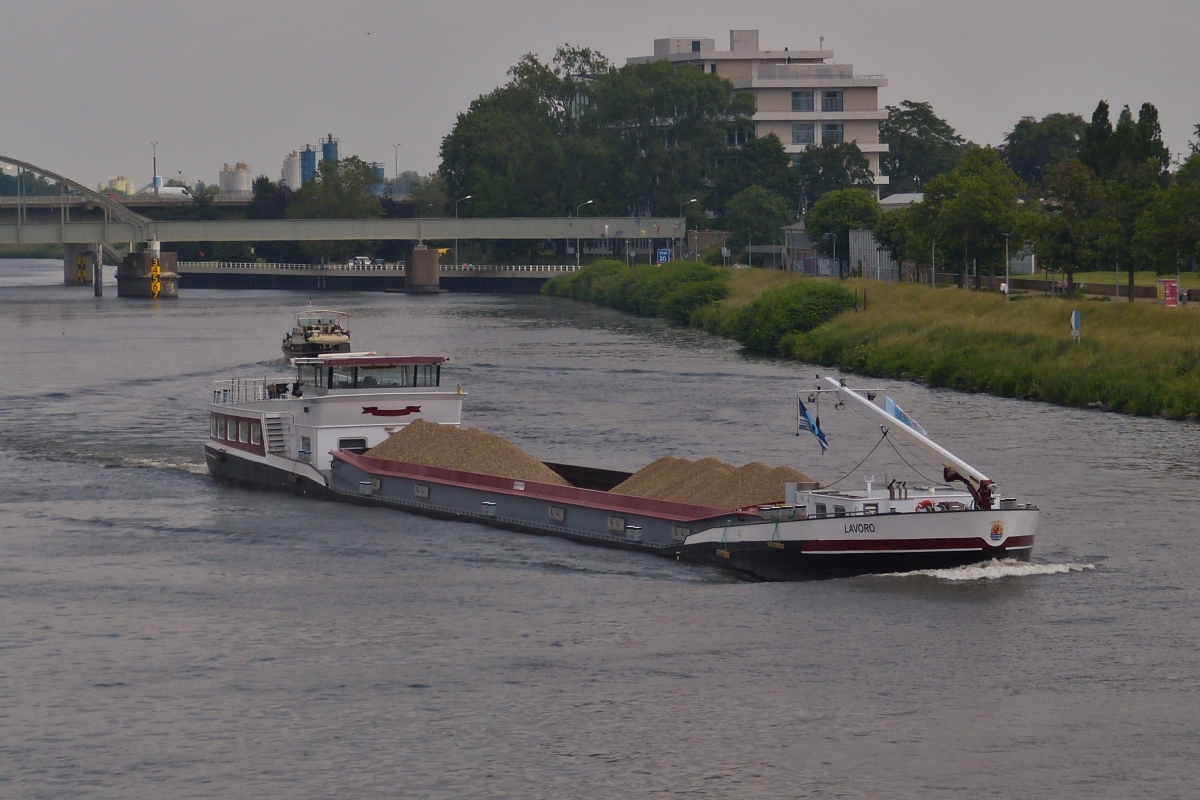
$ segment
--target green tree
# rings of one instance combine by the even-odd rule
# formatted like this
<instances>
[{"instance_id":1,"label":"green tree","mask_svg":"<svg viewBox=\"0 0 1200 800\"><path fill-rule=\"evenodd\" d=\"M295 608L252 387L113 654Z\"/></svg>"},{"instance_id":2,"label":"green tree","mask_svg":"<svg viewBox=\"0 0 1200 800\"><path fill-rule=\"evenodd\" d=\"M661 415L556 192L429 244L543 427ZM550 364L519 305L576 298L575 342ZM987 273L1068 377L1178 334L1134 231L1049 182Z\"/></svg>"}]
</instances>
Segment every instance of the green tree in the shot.
<instances>
[{"instance_id":1,"label":"green tree","mask_svg":"<svg viewBox=\"0 0 1200 800\"><path fill-rule=\"evenodd\" d=\"M1081 138L1088 125L1082 117L1073 113L1052 113L1038 121L1033 117L1023 117L1005 137L1005 142L999 149L1002 159L1025 183L1040 185L1044 182L1048 168L1079 156Z\"/></svg>"},{"instance_id":2,"label":"green tree","mask_svg":"<svg viewBox=\"0 0 1200 800\"><path fill-rule=\"evenodd\" d=\"M382 208L378 199L371 191L377 184L377 175L371 166L355 155L336 162L321 161L313 180L294 193L284 212L285 219L372 219L382 217ZM323 261L347 259L353 247L351 243L337 241L305 243L303 250L311 259Z\"/></svg>"},{"instance_id":3,"label":"green tree","mask_svg":"<svg viewBox=\"0 0 1200 800\"><path fill-rule=\"evenodd\" d=\"M806 233L819 251L829 255L835 255L848 264L849 244L849 231L859 229L874 230L879 223L882 213L872 191L858 188L831 191L823 195L805 216Z\"/></svg>"},{"instance_id":4,"label":"green tree","mask_svg":"<svg viewBox=\"0 0 1200 800\"><path fill-rule=\"evenodd\" d=\"M1200 257L1200 154L1192 154L1176 174L1171 187L1154 198L1137 221L1133 241L1134 252L1139 259L1149 263L1161 274L1170 273L1193 266Z\"/></svg>"},{"instance_id":5,"label":"green tree","mask_svg":"<svg viewBox=\"0 0 1200 800\"><path fill-rule=\"evenodd\" d=\"M1102 180L1110 179L1144 181L1143 175L1148 172L1162 179L1170 165L1170 152L1163 140L1156 107L1149 103L1142 104L1136 122L1128 106L1123 108L1115 128L1111 123L1107 101L1101 101L1093 114L1092 121L1083 132L1080 144L1079 159Z\"/></svg>"},{"instance_id":6,"label":"green tree","mask_svg":"<svg viewBox=\"0 0 1200 800\"><path fill-rule=\"evenodd\" d=\"M751 128L754 103L752 94L735 92L730 82L692 67L678 69L664 61L629 65L602 75L594 82L593 105L584 112L579 124L580 136L571 141L572 184L586 188L587 199L596 199L598 212L677 214L679 202L707 195L716 163L730 154Z\"/></svg>"},{"instance_id":7,"label":"green tree","mask_svg":"<svg viewBox=\"0 0 1200 800\"><path fill-rule=\"evenodd\" d=\"M796 159L796 173L804 195L811 205L828 192L857 187L865 188L874 187L874 178L869 162L855 142L842 143L824 142L820 145L807 147Z\"/></svg>"},{"instance_id":8,"label":"green tree","mask_svg":"<svg viewBox=\"0 0 1200 800\"><path fill-rule=\"evenodd\" d=\"M0 196L15 196L19 194L26 196L44 196L60 194L60 187L57 181L52 182L43 176L26 171L22 171L20 177L0 172Z\"/></svg>"},{"instance_id":9,"label":"green tree","mask_svg":"<svg viewBox=\"0 0 1200 800\"><path fill-rule=\"evenodd\" d=\"M924 268L930 265L933 257L932 245L933 241L932 234L933 227L928 220L929 208L921 203L913 206L884 213L874 230L874 237L879 244L889 250L896 261L920 268Z\"/></svg>"},{"instance_id":10,"label":"green tree","mask_svg":"<svg viewBox=\"0 0 1200 800\"><path fill-rule=\"evenodd\" d=\"M729 247L743 248L749 244L760 245L780 244L783 240L783 227L794 221L794 214L789 199L779 194L755 185L747 188L732 197L726 204L724 223L730 231Z\"/></svg>"},{"instance_id":11,"label":"green tree","mask_svg":"<svg viewBox=\"0 0 1200 800\"><path fill-rule=\"evenodd\" d=\"M245 211L245 218L250 219L282 219L291 196L291 192L286 185L275 183L267 175L260 175L252 185L252 195Z\"/></svg>"},{"instance_id":12,"label":"green tree","mask_svg":"<svg viewBox=\"0 0 1200 800\"><path fill-rule=\"evenodd\" d=\"M1019 178L1004 164L995 148L988 147L969 151L954 171L936 178L926 187L923 217L931 228L924 234L937 241L939 253L961 253L959 272L961 280L971 264L982 262L992 274L1004 251L1003 233L1020 234L1025 218L1019 213L1018 195L1021 184ZM981 270L976 270L976 289L981 285Z\"/></svg>"},{"instance_id":13,"label":"green tree","mask_svg":"<svg viewBox=\"0 0 1200 800\"><path fill-rule=\"evenodd\" d=\"M934 177L954 169L968 145L949 123L937 116L928 102L902 101L899 106L887 106L888 117L879 126L879 140L889 145L889 151L881 156L882 172L890 177L890 192L917 192Z\"/></svg>"},{"instance_id":14,"label":"green tree","mask_svg":"<svg viewBox=\"0 0 1200 800\"><path fill-rule=\"evenodd\" d=\"M1088 167L1079 161L1073 159L1051 167L1046 179L1047 194L1032 224L1032 238L1040 260L1047 268L1065 272L1068 277L1068 293L1074 292L1074 274L1077 270L1108 269L1119 256L1120 233L1111 192L1103 182L1099 181Z\"/></svg>"},{"instance_id":15,"label":"green tree","mask_svg":"<svg viewBox=\"0 0 1200 800\"><path fill-rule=\"evenodd\" d=\"M788 198L794 205L799 202L800 188L796 171L791 168L791 156L786 153L782 142L774 133L761 137L752 138L739 148L725 156L712 197L715 206L721 209L729 198L750 186L757 185Z\"/></svg>"}]
</instances>

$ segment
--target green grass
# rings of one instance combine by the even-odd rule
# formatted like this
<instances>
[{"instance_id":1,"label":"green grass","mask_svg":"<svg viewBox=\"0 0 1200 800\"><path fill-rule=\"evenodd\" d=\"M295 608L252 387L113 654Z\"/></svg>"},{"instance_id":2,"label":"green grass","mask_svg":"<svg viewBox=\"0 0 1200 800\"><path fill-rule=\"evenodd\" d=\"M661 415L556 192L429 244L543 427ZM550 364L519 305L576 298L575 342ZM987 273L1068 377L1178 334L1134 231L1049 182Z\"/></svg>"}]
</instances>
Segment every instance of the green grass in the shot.
<instances>
[{"instance_id":1,"label":"green grass","mask_svg":"<svg viewBox=\"0 0 1200 800\"><path fill-rule=\"evenodd\" d=\"M1116 281L1116 274L1112 271L1105 272L1076 272L1074 278L1076 283L1096 283L1112 286ZM1160 275L1152 271L1137 271L1135 275L1135 285L1142 286L1155 286L1158 279L1175 279L1175 274ZM1179 275L1181 287L1187 289L1200 288L1200 273L1184 272ZM1034 275L1013 276L1019 279L1048 281L1049 277L1042 273ZM1124 289L1128 284L1128 272L1122 271L1120 275L1120 286ZM1054 278L1060 282L1065 280L1064 273L1057 273Z\"/></svg>"},{"instance_id":2,"label":"green grass","mask_svg":"<svg viewBox=\"0 0 1200 800\"><path fill-rule=\"evenodd\" d=\"M779 345L782 352L793 358L874 376L920 380L930 385L1046 401L1069 406L1093 406L1139 415L1179 418L1200 416L1200 316L1183 309L1165 309L1152 304L1100 303L1033 297L1009 303L994 295L951 289L930 289L922 286L872 284L870 309L864 313L847 313L808 333L791 334ZM1068 316L1077 308L1082 314L1082 342L1072 344Z\"/></svg>"},{"instance_id":3,"label":"green grass","mask_svg":"<svg viewBox=\"0 0 1200 800\"><path fill-rule=\"evenodd\" d=\"M573 296L644 314L656 314L740 340L748 349L872 376L914 380L933 386L1175 419L1200 417L1200 315L1189 309L1166 309L1152 303L1099 302L1032 296L1006 303L999 294L901 284L806 278L771 270L713 268L715 276L685 271L673 274L656 267L641 267L638 275L619 264L574 274L549 295ZM720 298L696 297L668 314L664 301L682 286L699 278L723 286ZM1078 308L1082 316L1082 341L1075 345L1070 337L1069 314ZM870 296L867 311L853 310L853 291Z\"/></svg>"}]
</instances>

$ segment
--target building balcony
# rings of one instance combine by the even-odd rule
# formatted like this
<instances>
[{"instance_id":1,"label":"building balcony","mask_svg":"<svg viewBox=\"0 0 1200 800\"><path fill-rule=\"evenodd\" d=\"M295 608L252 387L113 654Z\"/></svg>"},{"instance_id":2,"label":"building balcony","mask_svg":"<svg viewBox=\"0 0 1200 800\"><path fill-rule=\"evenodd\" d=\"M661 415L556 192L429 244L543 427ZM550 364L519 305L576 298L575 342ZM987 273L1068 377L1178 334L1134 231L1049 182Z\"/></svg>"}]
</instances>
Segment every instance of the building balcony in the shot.
<instances>
[{"instance_id":1,"label":"building balcony","mask_svg":"<svg viewBox=\"0 0 1200 800\"><path fill-rule=\"evenodd\" d=\"M761 71L757 75L747 78L736 78L731 80L736 89L795 88L843 88L870 87L881 88L888 85L887 77L880 75L827 76L810 76L798 75L778 76L774 74L764 76Z\"/></svg>"},{"instance_id":2,"label":"building balcony","mask_svg":"<svg viewBox=\"0 0 1200 800\"><path fill-rule=\"evenodd\" d=\"M885 108L875 110L860 110L833 112L817 111L805 112L783 111L759 111L754 114L753 120L757 122L769 121L790 122L814 122L812 123L847 121L881 121L887 119L888 113Z\"/></svg>"},{"instance_id":3,"label":"building balcony","mask_svg":"<svg viewBox=\"0 0 1200 800\"><path fill-rule=\"evenodd\" d=\"M861 152L866 153L878 153L880 154L889 152L889 145L885 143L875 142L866 142L851 140L858 146ZM784 143L785 152L789 154L798 154L803 152L813 144L802 144Z\"/></svg>"}]
</instances>

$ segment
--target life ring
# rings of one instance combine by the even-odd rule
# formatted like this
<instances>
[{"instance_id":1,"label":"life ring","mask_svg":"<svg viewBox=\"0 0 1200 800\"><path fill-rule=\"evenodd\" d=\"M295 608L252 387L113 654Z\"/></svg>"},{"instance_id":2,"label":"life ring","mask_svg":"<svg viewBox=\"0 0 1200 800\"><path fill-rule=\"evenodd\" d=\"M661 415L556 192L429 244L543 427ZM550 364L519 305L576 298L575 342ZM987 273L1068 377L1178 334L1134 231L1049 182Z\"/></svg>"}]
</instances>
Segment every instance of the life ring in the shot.
<instances>
[{"instance_id":1,"label":"life ring","mask_svg":"<svg viewBox=\"0 0 1200 800\"><path fill-rule=\"evenodd\" d=\"M932 500L924 499L917 503L915 509L917 512L928 511L935 511L935 505Z\"/></svg>"}]
</instances>

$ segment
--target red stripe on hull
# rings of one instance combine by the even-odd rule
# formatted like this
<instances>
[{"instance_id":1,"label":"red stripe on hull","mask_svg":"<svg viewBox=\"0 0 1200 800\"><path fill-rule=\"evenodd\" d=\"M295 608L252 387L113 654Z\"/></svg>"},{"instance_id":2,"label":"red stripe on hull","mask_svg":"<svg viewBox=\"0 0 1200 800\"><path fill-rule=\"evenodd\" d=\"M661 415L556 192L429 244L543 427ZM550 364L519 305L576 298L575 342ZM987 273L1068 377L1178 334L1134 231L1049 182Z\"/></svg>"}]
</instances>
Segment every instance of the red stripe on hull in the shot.
<instances>
[{"instance_id":1,"label":"red stripe on hull","mask_svg":"<svg viewBox=\"0 0 1200 800\"><path fill-rule=\"evenodd\" d=\"M885 552L969 550L1001 550L1031 547L1034 542L1034 536L1013 536L1001 545L994 545L979 537L924 539L824 540L799 542L802 552L806 553Z\"/></svg>"}]
</instances>

